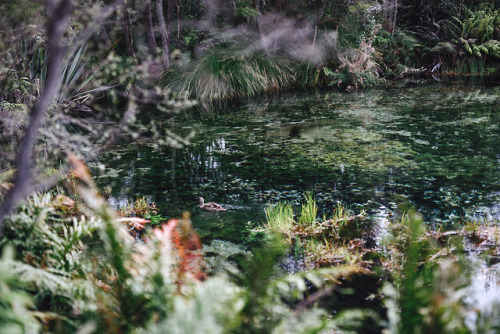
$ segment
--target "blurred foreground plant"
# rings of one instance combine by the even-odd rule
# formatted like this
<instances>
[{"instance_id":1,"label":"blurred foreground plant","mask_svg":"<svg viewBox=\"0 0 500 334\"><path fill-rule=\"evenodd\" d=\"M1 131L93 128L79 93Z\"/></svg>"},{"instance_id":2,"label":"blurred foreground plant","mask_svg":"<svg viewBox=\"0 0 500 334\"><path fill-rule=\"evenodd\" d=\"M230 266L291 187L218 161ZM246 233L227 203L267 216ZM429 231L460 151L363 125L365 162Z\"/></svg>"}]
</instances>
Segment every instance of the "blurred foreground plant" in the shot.
<instances>
[{"instance_id":1,"label":"blurred foreground plant","mask_svg":"<svg viewBox=\"0 0 500 334\"><path fill-rule=\"evenodd\" d=\"M460 252L455 252L456 255L444 253L435 253L429 245L429 239L425 234L425 226L420 215L413 212L407 215L403 223L408 230L404 233L407 239L401 250L403 259L401 271L397 270L392 272L394 283L386 283L382 291L385 296L385 303L388 313L388 327L391 333L470 333L469 329L464 322L467 309L464 299L467 293L469 279Z\"/></svg>"}]
</instances>

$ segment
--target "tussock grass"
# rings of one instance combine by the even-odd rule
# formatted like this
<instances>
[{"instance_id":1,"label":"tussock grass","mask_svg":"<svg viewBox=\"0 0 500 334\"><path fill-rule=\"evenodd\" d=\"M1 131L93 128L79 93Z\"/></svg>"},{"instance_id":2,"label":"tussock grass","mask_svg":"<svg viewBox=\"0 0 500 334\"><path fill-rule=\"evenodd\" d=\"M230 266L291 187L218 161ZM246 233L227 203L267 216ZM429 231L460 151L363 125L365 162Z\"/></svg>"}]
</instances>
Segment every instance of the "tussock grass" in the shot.
<instances>
[{"instance_id":1,"label":"tussock grass","mask_svg":"<svg viewBox=\"0 0 500 334\"><path fill-rule=\"evenodd\" d=\"M250 56L243 56L234 51L224 50L216 50L197 61L191 61L182 68L178 66L173 66L163 79L163 84L174 92L183 96L187 95L197 99L203 103L211 103L216 101L240 97L250 97L268 91L277 91L294 83L294 69L288 61L280 58L257 53Z\"/></svg>"}]
</instances>

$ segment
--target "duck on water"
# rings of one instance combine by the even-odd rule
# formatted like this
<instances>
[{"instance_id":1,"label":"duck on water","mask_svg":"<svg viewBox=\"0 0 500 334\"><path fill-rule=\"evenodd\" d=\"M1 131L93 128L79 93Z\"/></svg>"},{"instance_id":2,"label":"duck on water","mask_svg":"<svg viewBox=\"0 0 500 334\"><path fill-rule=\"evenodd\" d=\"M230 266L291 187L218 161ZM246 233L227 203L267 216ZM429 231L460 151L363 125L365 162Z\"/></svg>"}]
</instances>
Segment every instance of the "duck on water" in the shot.
<instances>
[{"instance_id":1,"label":"duck on water","mask_svg":"<svg viewBox=\"0 0 500 334\"><path fill-rule=\"evenodd\" d=\"M199 207L204 210L214 212L218 212L227 211L222 206L218 204L213 202L209 202L205 203L203 197L199 197L198 199L200 204Z\"/></svg>"}]
</instances>

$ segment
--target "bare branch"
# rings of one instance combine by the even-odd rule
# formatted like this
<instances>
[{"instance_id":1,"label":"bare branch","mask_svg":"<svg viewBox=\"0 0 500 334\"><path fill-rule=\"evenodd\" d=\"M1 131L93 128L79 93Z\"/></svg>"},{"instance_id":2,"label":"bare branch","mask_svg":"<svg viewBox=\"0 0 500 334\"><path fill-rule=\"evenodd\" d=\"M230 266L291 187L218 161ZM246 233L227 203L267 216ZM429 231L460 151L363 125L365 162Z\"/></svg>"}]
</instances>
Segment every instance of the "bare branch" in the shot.
<instances>
[{"instance_id":1,"label":"bare branch","mask_svg":"<svg viewBox=\"0 0 500 334\"><path fill-rule=\"evenodd\" d=\"M25 197L28 193L31 181L31 176L30 169L32 162L32 149L38 137L38 130L46 112L54 100L55 95L59 88L60 82L59 78L64 51L61 45L61 41L69 19L69 16L73 8L72 4L72 0L62 0L57 3L54 1L49 1L47 5L49 17L47 31L49 56L47 68L47 76L45 88L37 104L34 106L30 116L30 122L25 132L17 158L17 169L13 188L9 191L0 207L0 236L3 232L4 222L4 217L11 212L19 200Z\"/></svg>"}]
</instances>

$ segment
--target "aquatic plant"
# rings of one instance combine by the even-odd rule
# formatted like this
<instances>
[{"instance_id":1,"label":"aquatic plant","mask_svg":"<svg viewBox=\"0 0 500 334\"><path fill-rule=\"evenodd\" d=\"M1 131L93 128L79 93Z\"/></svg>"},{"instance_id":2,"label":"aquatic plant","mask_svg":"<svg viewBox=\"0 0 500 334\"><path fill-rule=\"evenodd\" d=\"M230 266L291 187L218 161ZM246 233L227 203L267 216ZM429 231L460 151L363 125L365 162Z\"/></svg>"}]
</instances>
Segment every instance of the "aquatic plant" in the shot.
<instances>
[{"instance_id":1,"label":"aquatic plant","mask_svg":"<svg viewBox=\"0 0 500 334\"><path fill-rule=\"evenodd\" d=\"M123 207L120 207L117 213L122 216L133 216L145 218L150 215L154 215L158 213L158 210L155 203L147 200L145 196L137 198L133 203L127 203L127 205Z\"/></svg>"},{"instance_id":2,"label":"aquatic plant","mask_svg":"<svg viewBox=\"0 0 500 334\"><path fill-rule=\"evenodd\" d=\"M274 205L269 204L265 210L267 221L266 228L276 233L287 234L293 229L294 225L294 215L292 206L289 203L279 202Z\"/></svg>"},{"instance_id":3,"label":"aquatic plant","mask_svg":"<svg viewBox=\"0 0 500 334\"><path fill-rule=\"evenodd\" d=\"M316 203L316 202L313 197L313 193L311 192L307 192L304 196L305 200L305 204L302 204L300 216L298 224L303 225L308 225L315 226L316 222L316 218L318 210Z\"/></svg>"},{"instance_id":4,"label":"aquatic plant","mask_svg":"<svg viewBox=\"0 0 500 334\"><path fill-rule=\"evenodd\" d=\"M297 247L305 252L309 267L326 266L334 263L339 264L345 263L350 264L357 264L361 258L357 248L347 250L346 246L362 236L364 231L360 226L360 220L363 220L364 212L356 216L350 215L348 211L340 204L337 205L332 218L328 219L325 217L319 221L316 219L318 207L311 191L304 195L305 201L301 208L301 212L298 221L293 218L293 210L292 205L280 202L273 206L269 204L266 213L267 220L265 225L265 229L285 236L288 243L295 242Z\"/></svg>"}]
</instances>

